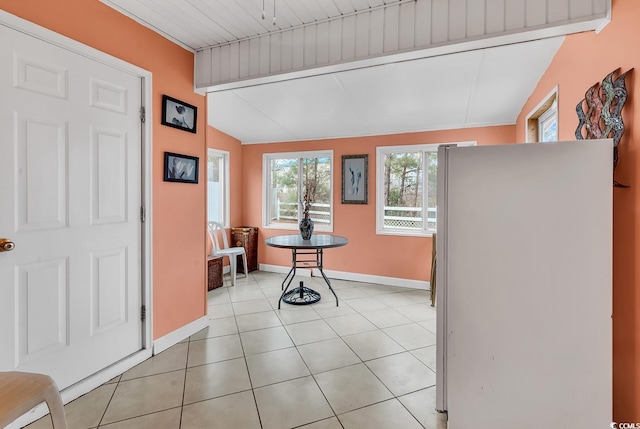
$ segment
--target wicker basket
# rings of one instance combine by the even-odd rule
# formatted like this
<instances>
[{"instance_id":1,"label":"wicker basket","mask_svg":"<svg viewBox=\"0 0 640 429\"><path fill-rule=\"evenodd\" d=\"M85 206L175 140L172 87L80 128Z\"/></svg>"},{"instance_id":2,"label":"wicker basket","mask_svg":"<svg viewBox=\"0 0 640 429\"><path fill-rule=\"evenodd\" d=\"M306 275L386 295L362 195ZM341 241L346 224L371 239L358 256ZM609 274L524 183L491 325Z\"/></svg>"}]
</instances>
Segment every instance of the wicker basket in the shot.
<instances>
[{"instance_id":1,"label":"wicker basket","mask_svg":"<svg viewBox=\"0 0 640 429\"><path fill-rule=\"evenodd\" d=\"M207 263L208 261L208 292L223 285L223 264L222 257L209 257Z\"/></svg>"},{"instance_id":2,"label":"wicker basket","mask_svg":"<svg viewBox=\"0 0 640 429\"><path fill-rule=\"evenodd\" d=\"M231 246L244 247L245 249L247 259L248 271L253 271L258 269L258 227L235 227L231 229ZM237 265L237 273L244 273L244 268L242 258L238 256Z\"/></svg>"}]
</instances>

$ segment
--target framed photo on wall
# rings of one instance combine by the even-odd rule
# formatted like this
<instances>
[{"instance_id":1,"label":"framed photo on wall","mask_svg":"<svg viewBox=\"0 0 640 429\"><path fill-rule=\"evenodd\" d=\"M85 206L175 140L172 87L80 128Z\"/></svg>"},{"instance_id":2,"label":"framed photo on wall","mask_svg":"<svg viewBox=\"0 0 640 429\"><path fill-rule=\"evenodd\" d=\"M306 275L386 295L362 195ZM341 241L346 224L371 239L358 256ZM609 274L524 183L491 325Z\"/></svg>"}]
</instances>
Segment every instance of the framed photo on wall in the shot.
<instances>
[{"instance_id":1,"label":"framed photo on wall","mask_svg":"<svg viewBox=\"0 0 640 429\"><path fill-rule=\"evenodd\" d=\"M368 204L368 155L342 155L342 204Z\"/></svg>"},{"instance_id":2,"label":"framed photo on wall","mask_svg":"<svg viewBox=\"0 0 640 429\"><path fill-rule=\"evenodd\" d=\"M197 108L194 106L171 97L167 95L163 95L162 100L162 116L161 123L164 125L191 132L196 134Z\"/></svg>"},{"instance_id":3,"label":"framed photo on wall","mask_svg":"<svg viewBox=\"0 0 640 429\"><path fill-rule=\"evenodd\" d=\"M164 181L190 183L198 184L198 163L199 159L195 157L173 153L165 152L164 165Z\"/></svg>"}]
</instances>

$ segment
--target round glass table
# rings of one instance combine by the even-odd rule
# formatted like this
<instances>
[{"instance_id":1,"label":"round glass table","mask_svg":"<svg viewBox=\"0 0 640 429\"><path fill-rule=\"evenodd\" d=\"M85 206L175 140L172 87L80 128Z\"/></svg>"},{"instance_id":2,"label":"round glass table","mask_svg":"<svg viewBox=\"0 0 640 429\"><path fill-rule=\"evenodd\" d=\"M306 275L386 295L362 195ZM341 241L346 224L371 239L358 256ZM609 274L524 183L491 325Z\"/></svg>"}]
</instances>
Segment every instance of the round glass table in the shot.
<instances>
[{"instance_id":1,"label":"round glass table","mask_svg":"<svg viewBox=\"0 0 640 429\"><path fill-rule=\"evenodd\" d=\"M319 234L312 235L311 239L305 240L298 234L272 236L265 240L265 244L270 247L291 249L292 253L292 267L282 283L282 288L283 292L279 300L278 307L280 310L281 302L297 305L302 305L311 304L319 301L321 297L319 292L305 286L301 280L299 287L288 290L295 275L297 268L317 268L321 274L329 289L336 299L336 307L339 303L338 298L323 270L323 253L324 249L344 246L348 243L348 239L344 237L335 235Z\"/></svg>"}]
</instances>

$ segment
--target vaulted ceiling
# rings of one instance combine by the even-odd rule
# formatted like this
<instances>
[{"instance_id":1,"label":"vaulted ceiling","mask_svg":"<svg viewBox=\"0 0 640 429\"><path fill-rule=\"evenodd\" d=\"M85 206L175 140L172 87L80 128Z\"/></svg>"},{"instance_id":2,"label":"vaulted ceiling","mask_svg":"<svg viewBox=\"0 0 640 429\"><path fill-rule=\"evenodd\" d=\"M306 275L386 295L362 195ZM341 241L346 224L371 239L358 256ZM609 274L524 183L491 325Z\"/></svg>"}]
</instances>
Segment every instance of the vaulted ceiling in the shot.
<instances>
[{"instance_id":1,"label":"vaulted ceiling","mask_svg":"<svg viewBox=\"0 0 640 429\"><path fill-rule=\"evenodd\" d=\"M607 24L610 13L610 0L418 0L242 0L100 0L195 53L195 83L198 90L208 92L208 123L245 143L256 143L386 134L479 126L513 124L522 107L562 43L564 34L595 29Z\"/></svg>"}]
</instances>

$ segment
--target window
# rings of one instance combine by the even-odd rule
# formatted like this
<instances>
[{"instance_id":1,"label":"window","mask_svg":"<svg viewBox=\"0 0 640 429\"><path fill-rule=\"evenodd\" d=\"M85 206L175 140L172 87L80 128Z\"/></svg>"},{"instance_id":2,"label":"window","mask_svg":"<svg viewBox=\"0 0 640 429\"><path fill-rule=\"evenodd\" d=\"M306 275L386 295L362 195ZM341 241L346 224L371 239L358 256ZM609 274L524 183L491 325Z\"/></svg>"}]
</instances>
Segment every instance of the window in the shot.
<instances>
[{"instance_id":1,"label":"window","mask_svg":"<svg viewBox=\"0 0 640 429\"><path fill-rule=\"evenodd\" d=\"M376 170L377 180L376 186L377 234L413 235L422 236L430 235L436 231L437 197L437 151L439 144L384 147L378 147L376 157L377 166ZM475 142L455 143L460 146L475 145Z\"/></svg>"},{"instance_id":2,"label":"window","mask_svg":"<svg viewBox=\"0 0 640 429\"><path fill-rule=\"evenodd\" d=\"M540 104L533 109L526 119L527 129L526 142L553 142L558 141L558 89L556 86Z\"/></svg>"},{"instance_id":3,"label":"window","mask_svg":"<svg viewBox=\"0 0 640 429\"><path fill-rule=\"evenodd\" d=\"M270 154L265 154L263 159L264 189L263 215L264 227L287 229L298 229L299 222L302 217L302 200L306 192L313 203L309 214L315 225L314 230L325 231L332 231L332 206L333 196L332 189L333 151L323 151L321 152L305 152Z\"/></svg>"},{"instance_id":4,"label":"window","mask_svg":"<svg viewBox=\"0 0 640 429\"><path fill-rule=\"evenodd\" d=\"M213 149L208 149L207 166L207 186L208 198L207 217L208 221L216 221L228 227L230 214L229 209L229 153L225 151L221 151Z\"/></svg>"},{"instance_id":5,"label":"window","mask_svg":"<svg viewBox=\"0 0 640 429\"><path fill-rule=\"evenodd\" d=\"M551 107L538 118L538 142L554 142L558 141L558 120L557 103L554 101Z\"/></svg>"}]
</instances>

